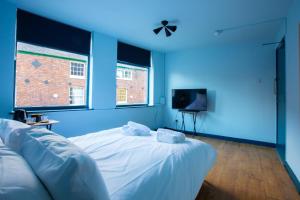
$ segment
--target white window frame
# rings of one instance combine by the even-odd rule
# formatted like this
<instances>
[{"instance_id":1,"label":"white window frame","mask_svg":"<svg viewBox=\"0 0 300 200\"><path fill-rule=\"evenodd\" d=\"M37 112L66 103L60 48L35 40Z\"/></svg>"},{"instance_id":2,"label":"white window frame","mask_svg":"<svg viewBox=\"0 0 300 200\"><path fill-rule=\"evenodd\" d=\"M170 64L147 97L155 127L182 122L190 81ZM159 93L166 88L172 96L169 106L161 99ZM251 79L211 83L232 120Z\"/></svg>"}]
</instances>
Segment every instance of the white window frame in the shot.
<instances>
[{"instance_id":1,"label":"white window frame","mask_svg":"<svg viewBox=\"0 0 300 200\"><path fill-rule=\"evenodd\" d=\"M117 69L116 73L116 77L117 79L126 80L132 80L132 70L128 69L124 69L120 68L122 69ZM122 74L121 77L117 77L117 74L119 70ZM129 77L125 77L125 73L127 72L131 75Z\"/></svg>"},{"instance_id":2,"label":"white window frame","mask_svg":"<svg viewBox=\"0 0 300 200\"><path fill-rule=\"evenodd\" d=\"M85 95L84 88L82 87L71 87L73 86L69 87L69 104L71 105L84 105L85 103ZM72 96L75 97L81 97L81 96L77 96L79 95L75 96L74 93L71 97L71 89L81 89L82 91L82 102L81 104L75 104L73 103L71 104L71 100Z\"/></svg>"},{"instance_id":3,"label":"white window frame","mask_svg":"<svg viewBox=\"0 0 300 200\"><path fill-rule=\"evenodd\" d=\"M126 100L124 101L120 101L116 103L119 104L127 104L128 102L128 92L126 88L119 88L120 89L125 89L126 94L125 97L126 95ZM118 87L117 89L118 91Z\"/></svg>"},{"instance_id":4,"label":"white window frame","mask_svg":"<svg viewBox=\"0 0 300 200\"><path fill-rule=\"evenodd\" d=\"M87 78L86 77L85 75L86 73L86 64L83 62L74 61L70 61L70 78L83 79ZM83 66L83 76L73 75L72 74L72 64L82 64Z\"/></svg>"}]
</instances>

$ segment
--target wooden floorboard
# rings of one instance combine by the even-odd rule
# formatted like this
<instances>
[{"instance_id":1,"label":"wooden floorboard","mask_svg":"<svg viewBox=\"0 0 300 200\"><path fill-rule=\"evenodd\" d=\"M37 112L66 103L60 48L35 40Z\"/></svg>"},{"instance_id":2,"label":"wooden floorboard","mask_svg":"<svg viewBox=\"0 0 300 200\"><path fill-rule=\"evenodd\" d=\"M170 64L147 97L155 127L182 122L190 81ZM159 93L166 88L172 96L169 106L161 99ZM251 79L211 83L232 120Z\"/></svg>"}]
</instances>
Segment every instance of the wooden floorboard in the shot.
<instances>
[{"instance_id":1,"label":"wooden floorboard","mask_svg":"<svg viewBox=\"0 0 300 200\"><path fill-rule=\"evenodd\" d=\"M280 161L274 148L221 140L197 136L194 138L201 140L214 146L218 153L217 161L214 167L208 175L196 199L197 200L300 200L300 196L283 166Z\"/></svg>"}]
</instances>

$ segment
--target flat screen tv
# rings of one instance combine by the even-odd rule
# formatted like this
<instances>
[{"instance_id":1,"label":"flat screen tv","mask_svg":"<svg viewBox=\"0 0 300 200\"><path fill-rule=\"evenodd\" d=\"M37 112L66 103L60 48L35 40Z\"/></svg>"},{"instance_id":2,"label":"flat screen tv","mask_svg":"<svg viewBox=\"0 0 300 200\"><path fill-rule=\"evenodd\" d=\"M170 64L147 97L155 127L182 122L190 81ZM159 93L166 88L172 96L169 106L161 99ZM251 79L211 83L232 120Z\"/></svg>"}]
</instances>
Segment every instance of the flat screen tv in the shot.
<instances>
[{"instance_id":1,"label":"flat screen tv","mask_svg":"<svg viewBox=\"0 0 300 200\"><path fill-rule=\"evenodd\" d=\"M207 111L207 89L173 89L172 92L172 108L174 109L178 109L182 111Z\"/></svg>"}]
</instances>

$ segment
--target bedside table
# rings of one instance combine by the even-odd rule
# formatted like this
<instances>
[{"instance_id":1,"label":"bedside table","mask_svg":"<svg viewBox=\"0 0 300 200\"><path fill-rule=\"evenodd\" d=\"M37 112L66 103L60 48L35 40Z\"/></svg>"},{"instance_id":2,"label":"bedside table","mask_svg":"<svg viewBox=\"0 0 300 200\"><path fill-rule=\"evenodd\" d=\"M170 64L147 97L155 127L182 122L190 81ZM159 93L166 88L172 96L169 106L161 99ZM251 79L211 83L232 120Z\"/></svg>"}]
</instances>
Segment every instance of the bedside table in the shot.
<instances>
[{"instance_id":1,"label":"bedside table","mask_svg":"<svg viewBox=\"0 0 300 200\"><path fill-rule=\"evenodd\" d=\"M46 126L47 129L50 130L52 129L52 125L55 124L59 123L59 121L55 120L46 120L48 121L34 122L27 122L26 124L33 126Z\"/></svg>"}]
</instances>

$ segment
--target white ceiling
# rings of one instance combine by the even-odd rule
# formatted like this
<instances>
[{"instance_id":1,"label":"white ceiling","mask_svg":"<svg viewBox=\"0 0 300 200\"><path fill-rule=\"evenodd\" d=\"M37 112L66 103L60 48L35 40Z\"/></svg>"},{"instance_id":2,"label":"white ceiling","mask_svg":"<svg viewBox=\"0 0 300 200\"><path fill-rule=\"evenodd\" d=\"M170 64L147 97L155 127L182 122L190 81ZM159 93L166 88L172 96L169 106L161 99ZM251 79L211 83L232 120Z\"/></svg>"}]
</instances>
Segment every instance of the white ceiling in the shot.
<instances>
[{"instance_id":1,"label":"white ceiling","mask_svg":"<svg viewBox=\"0 0 300 200\"><path fill-rule=\"evenodd\" d=\"M93 31L98 31L117 38L120 40L146 48L164 51L171 51L198 46L247 42L259 43L272 42L276 41L276 35L285 21L280 21L253 26L251 26L241 29L224 32L220 37L215 37L213 34L215 30L260 22L262 21L286 17L290 5L293 0L150 0L43 0L7 0L13 2L18 7L49 18ZM177 32L167 39L164 34L156 35L151 30L157 27L162 19L175 21L178 26Z\"/></svg>"}]
</instances>

